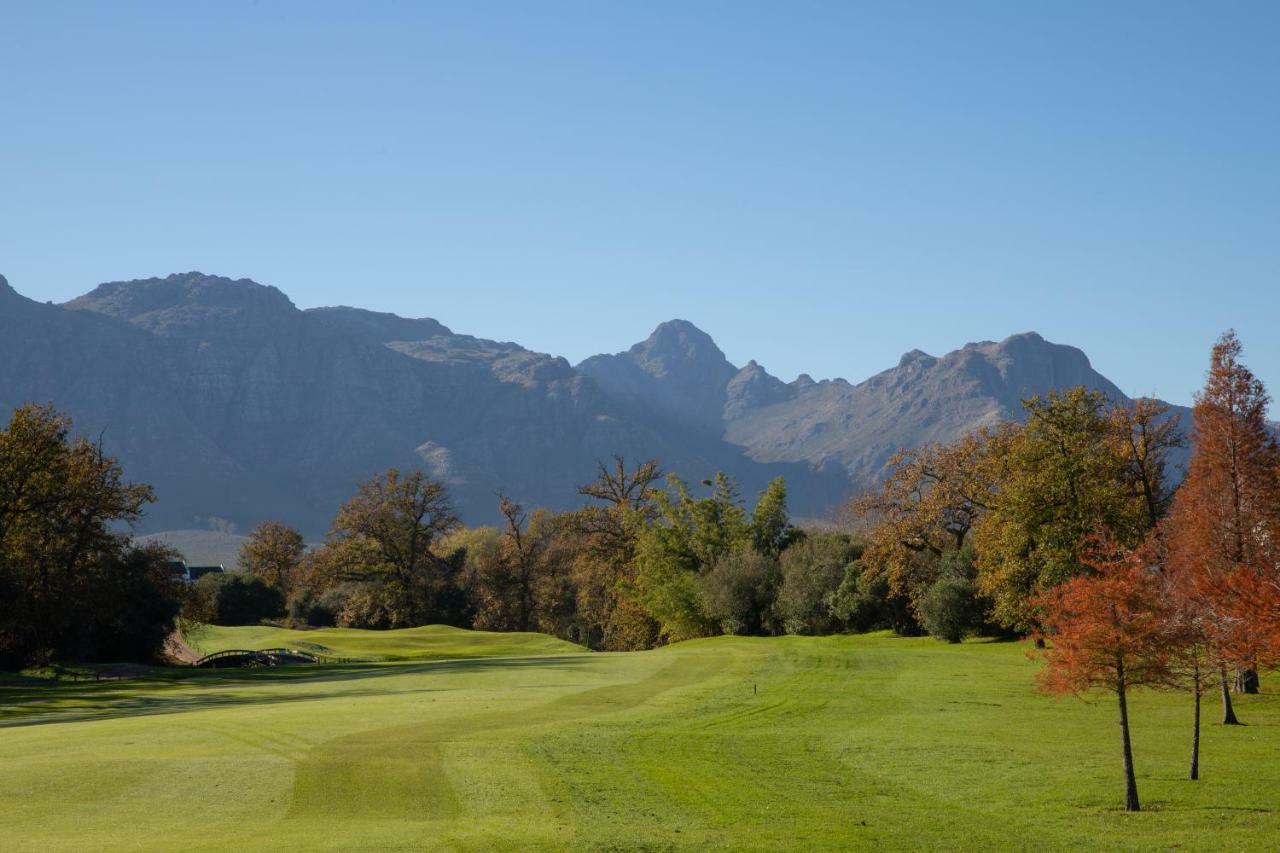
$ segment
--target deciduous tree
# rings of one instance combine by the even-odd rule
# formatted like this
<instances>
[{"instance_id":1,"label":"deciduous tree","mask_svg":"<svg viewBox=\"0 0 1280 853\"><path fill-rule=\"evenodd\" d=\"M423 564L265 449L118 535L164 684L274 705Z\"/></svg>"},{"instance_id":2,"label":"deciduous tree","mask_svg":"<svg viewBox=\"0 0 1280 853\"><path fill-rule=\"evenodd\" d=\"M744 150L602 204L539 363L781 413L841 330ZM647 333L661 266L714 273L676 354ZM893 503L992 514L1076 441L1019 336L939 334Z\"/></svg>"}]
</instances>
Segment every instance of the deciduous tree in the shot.
<instances>
[{"instance_id":1,"label":"deciduous tree","mask_svg":"<svg viewBox=\"0 0 1280 853\"><path fill-rule=\"evenodd\" d=\"M299 532L279 522L269 521L257 525L250 533L247 540L240 550L238 560L241 569L262 579L286 597L290 594L293 576L306 549L305 541Z\"/></svg>"},{"instance_id":2,"label":"deciduous tree","mask_svg":"<svg viewBox=\"0 0 1280 853\"><path fill-rule=\"evenodd\" d=\"M1240 361L1242 348L1234 332L1227 332L1214 345L1206 387L1197 395L1194 410L1194 451L1186 479L1176 495L1164 536L1172 569L1189 579L1186 593L1193 598L1217 664L1225 725L1238 723L1230 695L1229 668L1252 669L1278 659L1272 614L1280 611L1280 449L1266 426L1266 411L1269 400L1262 382Z\"/></svg>"},{"instance_id":3,"label":"deciduous tree","mask_svg":"<svg viewBox=\"0 0 1280 853\"><path fill-rule=\"evenodd\" d=\"M1139 811L1140 804L1133 761L1128 701L1129 691L1136 686L1165 686L1172 678L1172 656L1179 643L1171 628L1159 573L1137 554L1095 554L1085 557L1095 574L1075 576L1039 594L1034 604L1042 614L1041 633L1048 645L1042 653L1046 664L1039 674L1040 686L1047 692L1081 694L1100 688L1116 694L1122 742L1126 810ZM1114 551L1114 543L1107 543L1106 550Z\"/></svg>"},{"instance_id":4,"label":"deciduous tree","mask_svg":"<svg viewBox=\"0 0 1280 853\"><path fill-rule=\"evenodd\" d=\"M981 590L993 599L995 619L1009 628L1026 631L1035 628L1035 613L1028 605L1041 592L1089 570L1079 554L1082 541L1099 531L1127 547L1138 547L1149 528L1144 500L1126 480L1127 459L1121 452L1103 393L1081 387L1026 401L1027 423L1001 456L997 484L1000 511L985 514L974 530Z\"/></svg>"},{"instance_id":5,"label":"deciduous tree","mask_svg":"<svg viewBox=\"0 0 1280 853\"><path fill-rule=\"evenodd\" d=\"M596 480L579 487L579 493L594 502L558 518L556 523L564 533L560 541L572 543L571 553L566 555L575 592L575 613L583 634L580 641L594 648L617 650L649 648L657 641L658 626L640 602L635 573L635 562L638 534L657 512L655 484L663 477L657 462L651 459L629 468L624 456L614 456L612 464L598 463Z\"/></svg>"},{"instance_id":6,"label":"deciduous tree","mask_svg":"<svg viewBox=\"0 0 1280 853\"><path fill-rule=\"evenodd\" d=\"M438 598L446 594L457 569L433 548L441 537L457 527L459 522L444 484L416 471L404 474L392 467L384 473L360 484L356 495L342 506L335 517L329 539L341 549L371 557L363 564L348 564L348 573L369 578L377 577L393 585L403 598L403 613L410 624L421 624Z\"/></svg>"},{"instance_id":7,"label":"deciduous tree","mask_svg":"<svg viewBox=\"0 0 1280 853\"><path fill-rule=\"evenodd\" d=\"M155 640L154 619L171 626L177 611L176 589L163 564L169 555L155 548L134 548L122 530L138 520L153 496L149 486L128 482L116 460L105 453L101 443L71 436L71 421L50 407L30 405L17 409L0 435L0 590L5 596L0 612L0 662L17 665L61 659L92 659L119 649L144 657L158 656L163 633ZM131 607L121 596L128 595L152 596L154 606L132 610L139 618L132 623L120 617Z\"/></svg>"},{"instance_id":8,"label":"deciduous tree","mask_svg":"<svg viewBox=\"0 0 1280 853\"><path fill-rule=\"evenodd\" d=\"M997 427L981 429L949 445L932 445L896 453L885 466L889 474L879 486L852 501L846 511L853 521L867 528L867 544L862 563L868 572L886 577L892 591L918 602L936 578L942 554L959 550L969 543L969 535L980 518L995 506L998 465L1020 428L1013 424L1003 424Z\"/></svg>"}]
</instances>

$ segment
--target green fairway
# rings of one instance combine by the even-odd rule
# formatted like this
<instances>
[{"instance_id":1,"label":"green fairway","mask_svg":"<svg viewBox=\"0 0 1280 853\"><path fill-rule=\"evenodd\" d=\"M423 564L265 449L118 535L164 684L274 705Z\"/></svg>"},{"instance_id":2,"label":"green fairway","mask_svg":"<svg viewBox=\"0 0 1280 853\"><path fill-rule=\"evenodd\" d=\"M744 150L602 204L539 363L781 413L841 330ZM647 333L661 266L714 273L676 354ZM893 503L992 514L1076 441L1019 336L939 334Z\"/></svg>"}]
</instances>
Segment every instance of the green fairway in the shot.
<instances>
[{"instance_id":1,"label":"green fairway","mask_svg":"<svg viewBox=\"0 0 1280 853\"><path fill-rule=\"evenodd\" d=\"M364 661L421 661L481 657L531 656L585 652L582 647L544 634L471 631L444 626L431 626L386 631L334 628L301 631L264 626L226 627L202 625L187 631L186 640L193 649L205 655L229 649L249 649L287 648Z\"/></svg>"},{"instance_id":2,"label":"green fairway","mask_svg":"<svg viewBox=\"0 0 1280 853\"><path fill-rule=\"evenodd\" d=\"M1275 849L1280 832L1280 704L1271 695L1240 698L1241 728L1206 725L1201 783L1184 782L1191 708L1186 697L1141 693L1132 700L1136 756L1146 812L1125 814L1114 703L1048 699L1033 691L1034 668L1021 644L975 643L951 647L931 640L872 635L834 638L711 639L644 653L482 657L444 662L399 662L186 674L169 680L88 684L9 683L0 690L0 850L586 849L825 848L1029 849ZM306 632L329 647L388 657L412 655L414 632ZM444 644L459 658L466 634L453 632Z\"/></svg>"}]
</instances>

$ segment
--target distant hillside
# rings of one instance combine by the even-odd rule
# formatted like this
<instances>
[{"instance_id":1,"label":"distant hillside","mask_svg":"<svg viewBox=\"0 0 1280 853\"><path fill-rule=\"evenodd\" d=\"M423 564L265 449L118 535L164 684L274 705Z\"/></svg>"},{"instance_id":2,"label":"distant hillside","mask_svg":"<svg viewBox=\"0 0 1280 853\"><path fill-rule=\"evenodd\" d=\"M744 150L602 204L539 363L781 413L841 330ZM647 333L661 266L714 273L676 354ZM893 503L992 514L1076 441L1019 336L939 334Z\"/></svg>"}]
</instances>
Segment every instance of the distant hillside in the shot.
<instances>
[{"instance_id":1,"label":"distant hillside","mask_svg":"<svg viewBox=\"0 0 1280 853\"><path fill-rule=\"evenodd\" d=\"M215 531L194 529L163 531L136 537L137 541L146 542L157 542L175 549L189 565L222 565L229 571L239 569L238 557L240 549L247 540L245 536Z\"/></svg>"},{"instance_id":2,"label":"distant hillside","mask_svg":"<svg viewBox=\"0 0 1280 853\"><path fill-rule=\"evenodd\" d=\"M24 299L0 277L0 411L30 401L53 402L121 459L130 478L154 484L159 498L142 529L178 531L192 561L231 562L220 545L209 549L188 530L247 530L263 519L281 519L317 540L358 481L389 467L420 468L447 482L465 520L475 523L492 521L499 487L526 504L562 508L579 504L576 486L592 478L596 461L621 453L634 460L653 457L694 484L720 470L735 475L749 499L777 475L787 477L794 514L814 519L828 518L839 502L878 478L885 458L900 447L954 438L984 423L1021 416L1019 401L1026 396L1082 383L1122 398L1120 390L1093 370L1083 352L1029 333L969 346L938 358L913 350L897 366L856 385L840 380L781 382L754 361L740 368L730 363L708 334L685 321L664 322L648 339L614 355L595 356L578 365L519 346L456 333L435 319L410 319L348 307L300 310L276 288L192 272L160 278L104 284L60 307Z\"/></svg>"}]
</instances>

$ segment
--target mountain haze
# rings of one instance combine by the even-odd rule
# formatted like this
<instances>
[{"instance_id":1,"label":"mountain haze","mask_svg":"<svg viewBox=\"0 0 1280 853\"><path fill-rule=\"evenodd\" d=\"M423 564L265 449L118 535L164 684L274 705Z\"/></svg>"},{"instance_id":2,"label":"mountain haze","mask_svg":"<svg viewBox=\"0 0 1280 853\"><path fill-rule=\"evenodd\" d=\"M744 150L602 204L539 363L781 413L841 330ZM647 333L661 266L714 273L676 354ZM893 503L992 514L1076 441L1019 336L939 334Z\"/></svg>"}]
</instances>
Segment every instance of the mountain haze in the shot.
<instances>
[{"instance_id":1,"label":"mountain haze","mask_svg":"<svg viewBox=\"0 0 1280 853\"><path fill-rule=\"evenodd\" d=\"M145 280L107 283L59 307L23 298L0 277L0 408L47 400L74 417L78 431L100 437L132 478L154 484L159 498L142 528L244 530L267 517L284 521L317 538L356 482L390 466L419 467L446 481L466 521L492 521L499 487L528 505L576 506L576 485L591 479L596 461L621 453L634 460L653 457L694 483L721 469L737 477L749 498L775 476L786 476L795 514L819 518L878 476L886 458L899 447L952 439L980 425L1021 416L1021 398L1081 384L1124 398L1078 349L1048 342L1033 332L971 345L940 357L910 351L896 366L858 384L837 380L782 382L754 361L737 368L706 333L682 319L661 324L648 339L614 355L598 355L574 367L562 358L455 332L435 319L413 319L348 307L300 310L277 288L193 272Z\"/></svg>"}]
</instances>

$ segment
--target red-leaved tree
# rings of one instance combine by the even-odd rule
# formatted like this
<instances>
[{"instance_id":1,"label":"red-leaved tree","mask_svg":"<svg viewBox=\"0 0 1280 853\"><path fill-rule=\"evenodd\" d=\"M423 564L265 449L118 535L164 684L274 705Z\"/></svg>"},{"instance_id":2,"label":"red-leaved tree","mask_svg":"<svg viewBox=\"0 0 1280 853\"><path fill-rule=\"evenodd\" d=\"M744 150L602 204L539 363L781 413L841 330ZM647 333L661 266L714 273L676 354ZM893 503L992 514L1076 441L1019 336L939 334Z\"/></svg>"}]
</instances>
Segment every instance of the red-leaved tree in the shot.
<instances>
[{"instance_id":1,"label":"red-leaved tree","mask_svg":"<svg viewBox=\"0 0 1280 853\"><path fill-rule=\"evenodd\" d=\"M1161 573L1139 553L1105 554L1115 550L1096 543L1089 550L1088 564L1097 573L1076 577L1043 593L1035 603L1044 625L1040 636L1047 642L1042 654L1046 664L1039 674L1040 688L1051 694L1082 694L1097 689L1109 690L1117 696L1126 791L1125 806L1128 811L1140 810L1131 741L1128 702L1129 689L1140 686L1167 686L1173 677L1172 667L1180 642L1169 614Z\"/></svg>"},{"instance_id":2,"label":"red-leaved tree","mask_svg":"<svg viewBox=\"0 0 1280 853\"><path fill-rule=\"evenodd\" d=\"M1194 450L1188 474L1176 496L1163 532L1169 570L1183 578L1181 591L1203 630L1221 688L1224 724L1238 724L1231 699L1228 669L1241 668L1252 682L1259 667L1280 661L1280 493L1280 451L1266 424L1268 398L1263 384L1240 362L1241 346L1234 332L1227 332L1214 345L1206 387L1197 395L1194 411Z\"/></svg>"},{"instance_id":3,"label":"red-leaved tree","mask_svg":"<svg viewBox=\"0 0 1280 853\"><path fill-rule=\"evenodd\" d=\"M1215 633L1212 620L1203 605L1195 573L1187 571L1179 564L1170 562L1158 530L1151 538L1146 550L1152 557L1147 562L1160 564L1166 608L1165 614L1170 632L1176 637L1170 663L1173 679L1168 685L1171 689L1186 690L1192 694L1194 708L1189 779L1198 781L1200 773L1200 740L1203 698L1222 676L1214 643Z\"/></svg>"}]
</instances>

